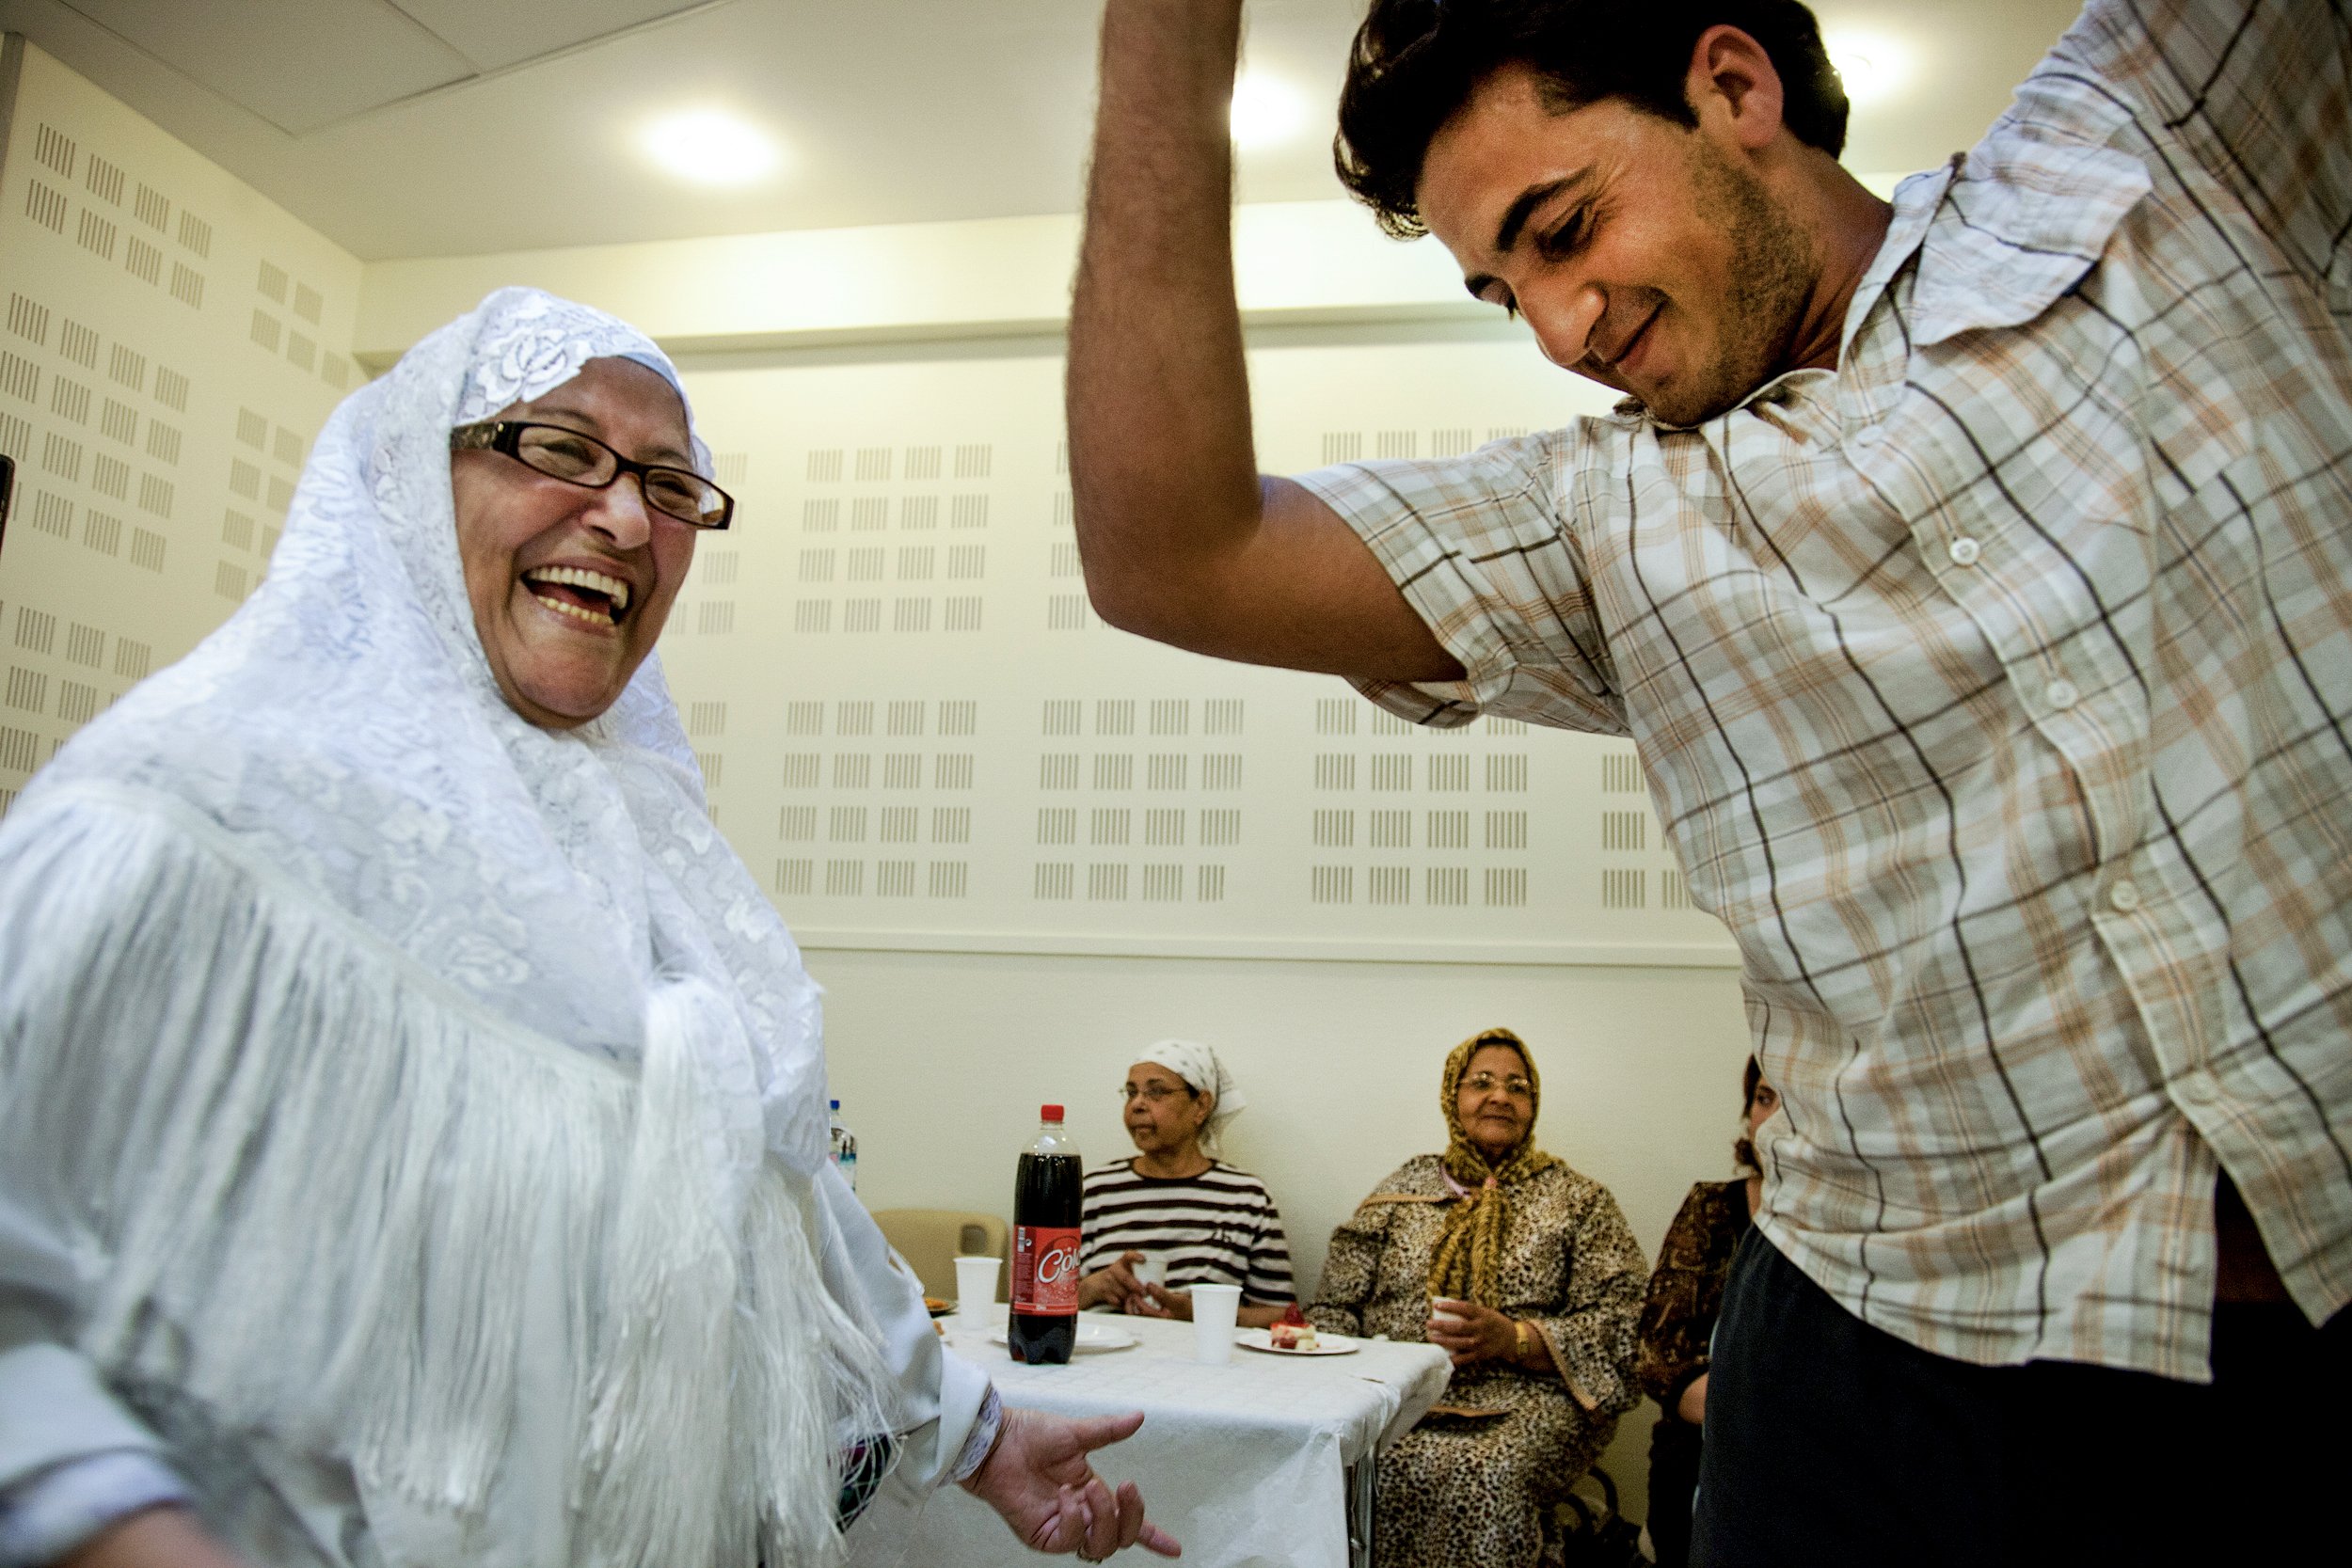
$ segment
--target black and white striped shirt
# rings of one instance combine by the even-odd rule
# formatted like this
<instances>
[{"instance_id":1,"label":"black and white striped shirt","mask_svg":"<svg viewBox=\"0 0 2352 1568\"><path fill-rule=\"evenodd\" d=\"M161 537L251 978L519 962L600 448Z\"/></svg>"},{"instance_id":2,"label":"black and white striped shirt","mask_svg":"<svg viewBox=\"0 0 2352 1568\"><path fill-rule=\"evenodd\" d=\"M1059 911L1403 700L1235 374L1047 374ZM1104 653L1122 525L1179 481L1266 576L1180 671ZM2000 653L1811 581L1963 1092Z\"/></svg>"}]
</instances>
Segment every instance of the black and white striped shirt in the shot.
<instances>
[{"instance_id":1,"label":"black and white striped shirt","mask_svg":"<svg viewBox=\"0 0 2352 1568\"><path fill-rule=\"evenodd\" d=\"M1136 1173L1131 1158L1089 1171L1083 1179L1082 1272L1091 1273L1110 1265L1127 1249L1156 1255L1167 1261L1166 1286L1174 1290L1200 1283L1239 1285L1248 1305L1286 1305L1296 1297L1280 1215L1264 1184L1256 1177L1217 1161L1197 1177L1157 1180Z\"/></svg>"},{"instance_id":2,"label":"black and white striped shirt","mask_svg":"<svg viewBox=\"0 0 2352 1568\"><path fill-rule=\"evenodd\" d=\"M2213 1208L2217 1160L2244 1196L2290 1292L2314 1322L2352 1302L2352 26L2342 5L2244 0L2094 0L1978 148L1899 188L1886 238L1852 299L1838 369L1792 371L1697 428L1663 427L1638 407L1443 463L1368 462L1303 478L1355 527L1469 676L1461 685L1364 684L1395 713L1448 726L1485 713L1632 736L1693 899L1733 930L1756 1050L1784 1106L1756 1138L1767 1170L1763 1233L1855 1315L1931 1352L1986 1364L2068 1359L2201 1380L2217 1269Z\"/></svg>"}]
</instances>

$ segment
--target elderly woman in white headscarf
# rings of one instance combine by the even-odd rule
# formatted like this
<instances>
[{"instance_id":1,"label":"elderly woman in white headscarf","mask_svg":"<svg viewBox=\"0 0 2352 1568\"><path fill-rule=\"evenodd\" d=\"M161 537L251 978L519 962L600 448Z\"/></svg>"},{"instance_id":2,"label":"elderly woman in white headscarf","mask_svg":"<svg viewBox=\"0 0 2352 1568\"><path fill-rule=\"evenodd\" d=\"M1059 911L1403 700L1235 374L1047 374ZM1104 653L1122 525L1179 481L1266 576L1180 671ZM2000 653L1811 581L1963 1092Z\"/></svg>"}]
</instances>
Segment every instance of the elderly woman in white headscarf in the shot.
<instances>
[{"instance_id":1,"label":"elderly woman in white headscarf","mask_svg":"<svg viewBox=\"0 0 2352 1568\"><path fill-rule=\"evenodd\" d=\"M826 1158L818 995L787 932L720 837L652 649L702 531L730 520L669 360L622 323L533 292L509 289L424 341L336 412L316 446L266 583L217 634L82 732L24 794L0 832L0 1561L387 1564L818 1565L839 1556L841 1529L892 1463L910 1483L961 1479L1035 1546L1100 1558L1136 1540L1167 1550L1130 1485L1110 1494L1085 1455L1134 1428L1004 1411L979 1371L944 1353L911 1286Z\"/></svg>"},{"instance_id":2,"label":"elderly woman in white headscarf","mask_svg":"<svg viewBox=\"0 0 2352 1568\"><path fill-rule=\"evenodd\" d=\"M1262 1180L1218 1159L1218 1133L1246 1102L1233 1077L1209 1046L1172 1038L1149 1046L1130 1068L1122 1091L1125 1125L1138 1153L1087 1172L1084 1178L1080 1305L1142 1315L1190 1318L1189 1286L1204 1283L1240 1286L1242 1326L1263 1326L1279 1320L1296 1296L1279 1212Z\"/></svg>"}]
</instances>

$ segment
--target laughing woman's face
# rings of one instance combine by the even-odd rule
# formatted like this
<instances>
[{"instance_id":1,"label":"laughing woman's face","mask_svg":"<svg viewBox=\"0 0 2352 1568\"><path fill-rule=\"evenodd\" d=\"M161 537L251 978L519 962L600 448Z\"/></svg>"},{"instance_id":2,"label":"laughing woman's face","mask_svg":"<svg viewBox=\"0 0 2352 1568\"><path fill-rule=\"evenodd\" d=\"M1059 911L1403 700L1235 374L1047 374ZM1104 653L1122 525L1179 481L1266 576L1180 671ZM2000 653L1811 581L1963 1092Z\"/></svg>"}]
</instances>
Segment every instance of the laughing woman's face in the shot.
<instances>
[{"instance_id":1,"label":"laughing woman's face","mask_svg":"<svg viewBox=\"0 0 2352 1568\"><path fill-rule=\"evenodd\" d=\"M637 477L624 475L598 490L549 476L496 451L469 450L452 456L457 535L467 588L481 644L502 694L518 715L546 729L570 729L600 716L618 698L657 641L692 558L696 528L647 506ZM492 418L556 425L583 434L639 462L691 467L691 443L681 401L663 376L633 360L596 357L571 380L532 402L512 405Z\"/></svg>"}]
</instances>

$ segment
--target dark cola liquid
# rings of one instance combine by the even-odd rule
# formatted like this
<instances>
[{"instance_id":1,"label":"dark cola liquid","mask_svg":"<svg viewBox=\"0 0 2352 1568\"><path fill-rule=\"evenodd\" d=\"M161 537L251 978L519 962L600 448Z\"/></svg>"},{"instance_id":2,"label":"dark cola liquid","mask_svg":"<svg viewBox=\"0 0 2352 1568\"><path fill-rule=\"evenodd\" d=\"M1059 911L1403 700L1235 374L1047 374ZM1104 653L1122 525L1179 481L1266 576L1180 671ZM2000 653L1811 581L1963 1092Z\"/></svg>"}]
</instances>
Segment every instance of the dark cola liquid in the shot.
<instances>
[{"instance_id":1,"label":"dark cola liquid","mask_svg":"<svg viewBox=\"0 0 2352 1568\"><path fill-rule=\"evenodd\" d=\"M1019 1158L1015 1196L1011 1309L1007 1340L1013 1360L1032 1364L1059 1364L1068 1362L1075 1343L1083 1164L1077 1155L1025 1152Z\"/></svg>"}]
</instances>

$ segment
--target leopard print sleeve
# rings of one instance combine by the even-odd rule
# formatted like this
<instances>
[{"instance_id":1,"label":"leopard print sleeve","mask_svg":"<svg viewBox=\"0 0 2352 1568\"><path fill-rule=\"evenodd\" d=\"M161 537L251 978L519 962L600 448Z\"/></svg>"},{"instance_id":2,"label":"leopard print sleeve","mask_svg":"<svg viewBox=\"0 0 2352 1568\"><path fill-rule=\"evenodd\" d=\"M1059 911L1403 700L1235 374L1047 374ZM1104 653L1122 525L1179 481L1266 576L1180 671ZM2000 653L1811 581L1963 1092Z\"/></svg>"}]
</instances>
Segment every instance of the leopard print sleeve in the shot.
<instances>
[{"instance_id":1,"label":"leopard print sleeve","mask_svg":"<svg viewBox=\"0 0 2352 1568\"><path fill-rule=\"evenodd\" d=\"M1409 1166L1380 1182L1354 1214L1332 1232L1319 1279L1316 1297L1305 1313L1319 1330L1358 1337L1363 1333L1363 1314L1376 1285L1380 1259L1388 1244L1395 1206L1375 1200L1402 1187Z\"/></svg>"},{"instance_id":2,"label":"leopard print sleeve","mask_svg":"<svg viewBox=\"0 0 2352 1568\"><path fill-rule=\"evenodd\" d=\"M1595 1416L1610 1417L1634 1406L1642 1396L1635 1382L1636 1327L1648 1274L1646 1259L1613 1196L1597 1183L1575 1177L1575 1188L1561 1196L1565 1211L1555 1243L1567 1248L1566 1284L1561 1302L1528 1318L1546 1345L1568 1392L1580 1406Z\"/></svg>"}]
</instances>

